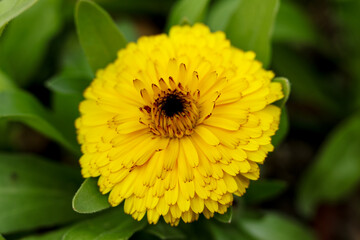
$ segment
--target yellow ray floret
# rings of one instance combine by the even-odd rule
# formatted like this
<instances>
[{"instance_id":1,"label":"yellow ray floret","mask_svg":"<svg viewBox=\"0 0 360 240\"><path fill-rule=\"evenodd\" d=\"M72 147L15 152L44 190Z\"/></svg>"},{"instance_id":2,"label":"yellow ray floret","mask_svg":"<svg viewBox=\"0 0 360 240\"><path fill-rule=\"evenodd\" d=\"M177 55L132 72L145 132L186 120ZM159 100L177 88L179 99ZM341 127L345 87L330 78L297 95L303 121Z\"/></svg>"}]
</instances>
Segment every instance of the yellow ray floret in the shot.
<instances>
[{"instance_id":1,"label":"yellow ray floret","mask_svg":"<svg viewBox=\"0 0 360 240\"><path fill-rule=\"evenodd\" d=\"M216 213L225 213L233 200L233 194L240 196L244 194L249 184L249 180L259 179L259 164L263 163L267 153L273 150L271 139L279 125L280 108L270 104L283 97L280 84L271 81L275 74L263 69L261 63L255 60L254 52L244 52L231 46L223 32L211 33L207 27L201 24L192 26L174 26L168 34L140 38L137 43L129 43L126 48L119 51L118 58L104 69L98 71L94 80L84 93L85 99L80 105L81 117L76 120L78 139L82 146L83 155L80 160L83 177L99 177L98 185L103 194L109 193L109 201L112 206L116 206L125 200L124 211L140 221L146 214L149 223L156 223L161 216L172 225L177 225L181 219L185 222L191 222L197 219L201 213L208 219Z\"/></svg>"}]
</instances>

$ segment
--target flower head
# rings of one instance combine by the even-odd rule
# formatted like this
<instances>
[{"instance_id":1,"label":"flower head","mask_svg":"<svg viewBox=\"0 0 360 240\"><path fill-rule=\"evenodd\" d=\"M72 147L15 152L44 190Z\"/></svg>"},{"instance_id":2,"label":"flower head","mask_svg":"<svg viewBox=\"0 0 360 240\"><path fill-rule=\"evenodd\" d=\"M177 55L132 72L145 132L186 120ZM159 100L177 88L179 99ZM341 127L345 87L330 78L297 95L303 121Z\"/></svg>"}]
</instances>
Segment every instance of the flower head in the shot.
<instances>
[{"instance_id":1,"label":"flower head","mask_svg":"<svg viewBox=\"0 0 360 240\"><path fill-rule=\"evenodd\" d=\"M109 202L113 207L125 200L124 211L140 221L146 213L149 223L156 223L161 215L170 224L177 225L182 218L184 222L195 221L202 212L209 219L216 212L223 214L233 202L233 194L242 196L249 184L249 180L256 180L259 176L258 164L262 164L268 152L273 150L271 139L279 125L280 108L270 104L283 97L280 83L270 82L275 75L270 71L264 70L260 62L254 60L255 56L254 52L244 52L231 46L223 32L211 33L207 27L201 24L192 26L176 26L171 29L169 36L165 34L140 38L137 43L129 43L126 48L119 51L116 61L97 73L95 79L84 93L85 99L80 105L81 116L76 122L78 133L78 139L82 146L83 155L80 160L83 177L99 177L98 184L103 194L109 193Z\"/></svg>"}]
</instances>

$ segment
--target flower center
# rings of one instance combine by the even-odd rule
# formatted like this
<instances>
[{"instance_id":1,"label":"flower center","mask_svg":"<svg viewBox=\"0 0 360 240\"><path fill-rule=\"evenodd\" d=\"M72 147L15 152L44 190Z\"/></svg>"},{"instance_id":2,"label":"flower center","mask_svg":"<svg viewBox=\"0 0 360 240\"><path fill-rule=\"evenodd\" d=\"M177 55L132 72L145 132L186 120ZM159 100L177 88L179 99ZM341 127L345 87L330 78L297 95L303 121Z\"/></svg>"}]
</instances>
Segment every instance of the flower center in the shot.
<instances>
[{"instance_id":1,"label":"flower center","mask_svg":"<svg viewBox=\"0 0 360 240\"><path fill-rule=\"evenodd\" d=\"M198 122L199 116L199 111L197 106L197 102L199 94L198 92L192 93L185 89L179 83L177 86L172 83L172 87L165 87L162 79L161 83L163 86L161 89L155 85L152 87L155 89L154 100L150 106L145 106L140 109L147 117L141 120L142 123L147 125L152 133L159 136L174 138L180 138L186 135L191 135Z\"/></svg>"},{"instance_id":2,"label":"flower center","mask_svg":"<svg viewBox=\"0 0 360 240\"><path fill-rule=\"evenodd\" d=\"M175 115L175 114L179 114L184 111L184 106L185 102L183 97L178 94L170 93L172 94L168 94L160 105L161 105L161 109L163 112L167 117L171 117Z\"/></svg>"}]
</instances>

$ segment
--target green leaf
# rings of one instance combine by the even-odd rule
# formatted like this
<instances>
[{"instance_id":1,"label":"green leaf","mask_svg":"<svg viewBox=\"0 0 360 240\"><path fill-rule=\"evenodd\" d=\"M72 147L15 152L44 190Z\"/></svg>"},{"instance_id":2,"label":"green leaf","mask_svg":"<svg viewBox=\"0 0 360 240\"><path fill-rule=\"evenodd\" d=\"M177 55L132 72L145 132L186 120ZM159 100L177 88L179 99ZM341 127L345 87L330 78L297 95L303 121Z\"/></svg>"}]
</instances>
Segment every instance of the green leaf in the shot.
<instances>
[{"instance_id":1,"label":"green leaf","mask_svg":"<svg viewBox=\"0 0 360 240\"><path fill-rule=\"evenodd\" d=\"M86 87L90 84L90 80L93 79L93 74L91 69L82 50L79 42L75 32L71 32L66 38L64 46L61 52L60 59L60 67L61 69L59 73L46 82L46 86L53 91L57 93L69 95L81 95ZM77 106L80 102L74 102Z\"/></svg>"},{"instance_id":2,"label":"green leaf","mask_svg":"<svg viewBox=\"0 0 360 240\"><path fill-rule=\"evenodd\" d=\"M70 73L74 73L74 76L85 75L83 76L88 76L89 84L91 79L93 79L94 75L90 66L87 60L83 50L80 44L78 36L75 31L69 33L64 42L63 48L60 55L60 64L61 72Z\"/></svg>"},{"instance_id":3,"label":"green leaf","mask_svg":"<svg viewBox=\"0 0 360 240\"><path fill-rule=\"evenodd\" d=\"M287 186L286 182L278 180L261 180L259 181L252 181L243 198L246 202L253 204L264 202L264 201L272 199L280 194L285 190Z\"/></svg>"},{"instance_id":4,"label":"green leaf","mask_svg":"<svg viewBox=\"0 0 360 240\"><path fill-rule=\"evenodd\" d=\"M8 25L6 31L0 40L0 65L2 70L21 86L27 85L34 77L38 70L42 67L41 72L47 71L46 66L42 66L42 62L46 54L51 41L61 28L61 0L40 0L35 5L15 19Z\"/></svg>"},{"instance_id":5,"label":"green leaf","mask_svg":"<svg viewBox=\"0 0 360 240\"><path fill-rule=\"evenodd\" d=\"M186 239L186 235L178 228L172 227L168 224L164 223L163 221L159 221L157 224L153 225L148 225L145 229L146 232L155 236L163 240L172 239Z\"/></svg>"},{"instance_id":6,"label":"green leaf","mask_svg":"<svg viewBox=\"0 0 360 240\"><path fill-rule=\"evenodd\" d=\"M223 223L231 223L232 219L233 211L232 212L232 207L229 207L225 213L223 214L215 213L214 216L215 219Z\"/></svg>"},{"instance_id":7,"label":"green leaf","mask_svg":"<svg viewBox=\"0 0 360 240\"><path fill-rule=\"evenodd\" d=\"M38 100L28 93L21 90L12 90L0 91L0 119L7 119L13 121L18 121L23 123L35 129L46 136L58 142L68 149L75 153L79 153L79 149L76 143L69 142L67 139L65 139L62 133L56 129L52 122L49 114L45 108L41 104Z\"/></svg>"},{"instance_id":8,"label":"green leaf","mask_svg":"<svg viewBox=\"0 0 360 240\"><path fill-rule=\"evenodd\" d=\"M89 63L94 73L99 69L103 68L116 59L118 51L126 46L127 42L107 12L106 12L96 4L87 0L80 0L77 5L76 8L75 20L79 39Z\"/></svg>"},{"instance_id":9,"label":"green leaf","mask_svg":"<svg viewBox=\"0 0 360 240\"><path fill-rule=\"evenodd\" d=\"M81 186L76 193L73 199L72 204L73 208L76 212L83 213L92 213L100 211L105 209L111 207L111 206L108 201L108 195L102 195L99 190L99 188L97 184L97 178L88 178L83 182Z\"/></svg>"},{"instance_id":10,"label":"green leaf","mask_svg":"<svg viewBox=\"0 0 360 240\"><path fill-rule=\"evenodd\" d=\"M315 159L314 164L310 167L301 180L298 191L297 202L298 208L302 214L308 216L312 215L317 205L322 202L337 201L344 198L359 184L360 178L359 170L360 168L360 114L358 114L339 125L330 135Z\"/></svg>"},{"instance_id":11,"label":"green leaf","mask_svg":"<svg viewBox=\"0 0 360 240\"><path fill-rule=\"evenodd\" d=\"M62 240L89 240L93 239L100 240L124 239L128 239L137 231L142 229L147 225L145 220L139 222L135 220L129 215L125 214L121 206L107 211L99 216L79 223L72 226L63 236Z\"/></svg>"},{"instance_id":12,"label":"green leaf","mask_svg":"<svg viewBox=\"0 0 360 240\"><path fill-rule=\"evenodd\" d=\"M88 76L85 75L81 73L77 74L73 72L64 71L58 75L55 76L46 82L46 86L53 91L56 92L69 95L70 94L82 94L86 87L90 84Z\"/></svg>"},{"instance_id":13,"label":"green leaf","mask_svg":"<svg viewBox=\"0 0 360 240\"><path fill-rule=\"evenodd\" d=\"M261 218L255 217L248 217L244 216L240 218L238 224L241 229L246 232L250 235L255 239L260 240L290 240L311 240L315 239L314 235L307 229L303 226L291 219L287 217L278 214L272 213L265 213Z\"/></svg>"},{"instance_id":14,"label":"green leaf","mask_svg":"<svg viewBox=\"0 0 360 240\"><path fill-rule=\"evenodd\" d=\"M237 47L244 50L253 50L257 55L257 59L259 60L267 67L271 58L271 40L273 27L275 19L279 6L279 0L242 0L239 5L229 23L225 31L232 44Z\"/></svg>"},{"instance_id":15,"label":"green leaf","mask_svg":"<svg viewBox=\"0 0 360 240\"><path fill-rule=\"evenodd\" d=\"M35 229L41 227L48 227L72 221L81 218L82 215L75 213L71 208L71 198L75 191L81 180L77 169L62 166L41 158L29 155L12 154L0 153L0 213L0 232L5 233Z\"/></svg>"},{"instance_id":16,"label":"green leaf","mask_svg":"<svg viewBox=\"0 0 360 240\"><path fill-rule=\"evenodd\" d=\"M223 1L219 1L215 2L209 11L208 17L206 22L212 31L225 31L225 30L228 25L230 20L233 16L240 3L240 0L221 0Z\"/></svg>"},{"instance_id":17,"label":"green leaf","mask_svg":"<svg viewBox=\"0 0 360 240\"><path fill-rule=\"evenodd\" d=\"M279 128L276 132L274 136L272 138L272 144L276 147L280 145L287 135L289 128L289 122L288 115L286 107L281 108L281 112Z\"/></svg>"},{"instance_id":18,"label":"green leaf","mask_svg":"<svg viewBox=\"0 0 360 240\"><path fill-rule=\"evenodd\" d=\"M32 6L37 0L2 0L0 3L0 28L2 27L11 20L13 19Z\"/></svg>"},{"instance_id":19,"label":"green leaf","mask_svg":"<svg viewBox=\"0 0 360 240\"><path fill-rule=\"evenodd\" d=\"M62 240L62 236L68 231L70 227L64 227L66 228L61 228L56 230L45 233L40 234L36 235L32 235L24 238L21 238L21 240Z\"/></svg>"},{"instance_id":20,"label":"green leaf","mask_svg":"<svg viewBox=\"0 0 360 240\"><path fill-rule=\"evenodd\" d=\"M0 92L4 90L8 90L15 89L16 87L15 85L7 75L0 70Z\"/></svg>"},{"instance_id":21,"label":"green leaf","mask_svg":"<svg viewBox=\"0 0 360 240\"><path fill-rule=\"evenodd\" d=\"M273 41L280 42L296 43L300 43L312 45L316 45L320 36L317 33L314 27L316 25L312 23L309 17L306 12L294 3L290 1L283 1L280 6L275 25L273 37Z\"/></svg>"},{"instance_id":22,"label":"green leaf","mask_svg":"<svg viewBox=\"0 0 360 240\"><path fill-rule=\"evenodd\" d=\"M6 240L1 234L0 235L0 240Z\"/></svg>"},{"instance_id":23,"label":"green leaf","mask_svg":"<svg viewBox=\"0 0 360 240\"><path fill-rule=\"evenodd\" d=\"M273 78L273 82L277 82L281 83L282 87L282 91L284 95L284 97L278 101L273 103L281 108L283 108L284 107L289 97L291 89L289 80L286 78L282 77L278 77L274 79Z\"/></svg>"},{"instance_id":24,"label":"green leaf","mask_svg":"<svg viewBox=\"0 0 360 240\"><path fill-rule=\"evenodd\" d=\"M199 0L195 1L191 0L179 0L173 7L168 18L166 30L167 30L167 33L171 27L171 26L178 25L185 21L189 23L191 25L197 22L201 22L203 19L205 15L206 10L209 3L209 0Z\"/></svg>"},{"instance_id":25,"label":"green leaf","mask_svg":"<svg viewBox=\"0 0 360 240\"><path fill-rule=\"evenodd\" d=\"M109 0L95 0L95 2L102 6L106 9L110 9L115 12L119 12L128 14L133 12L138 13L145 13L149 15L159 15L164 16L162 15L168 14L171 7L176 0L139 0L133 1L135 0L123 0L119 1Z\"/></svg>"},{"instance_id":26,"label":"green leaf","mask_svg":"<svg viewBox=\"0 0 360 240\"><path fill-rule=\"evenodd\" d=\"M53 112L52 117L53 121L52 122L57 129L61 129L61 132L63 136L76 146L78 146L77 141L76 131L75 124L75 120L80 116L79 109L79 104L83 99L82 94L62 94L56 92L52 94L52 106Z\"/></svg>"},{"instance_id":27,"label":"green leaf","mask_svg":"<svg viewBox=\"0 0 360 240\"><path fill-rule=\"evenodd\" d=\"M6 26L6 23L4 26L0 27L0 38Z\"/></svg>"}]
</instances>

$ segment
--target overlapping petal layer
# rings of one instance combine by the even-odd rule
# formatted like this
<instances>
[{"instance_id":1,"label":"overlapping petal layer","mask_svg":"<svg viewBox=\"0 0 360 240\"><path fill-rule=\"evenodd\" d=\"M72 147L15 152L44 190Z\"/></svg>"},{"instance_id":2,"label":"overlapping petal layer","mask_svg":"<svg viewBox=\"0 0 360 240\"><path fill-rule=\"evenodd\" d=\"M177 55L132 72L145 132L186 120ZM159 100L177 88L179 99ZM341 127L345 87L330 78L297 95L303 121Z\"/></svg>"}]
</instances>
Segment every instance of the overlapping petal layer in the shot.
<instances>
[{"instance_id":1,"label":"overlapping petal layer","mask_svg":"<svg viewBox=\"0 0 360 240\"><path fill-rule=\"evenodd\" d=\"M82 146L83 155L80 160L83 177L99 177L98 185L103 194L109 193L109 201L113 207L125 200L124 211L140 221L146 213L149 223L156 223L161 215L170 224L177 225L182 218L184 222L195 221L202 212L209 219L215 212L224 213L232 203L234 194L242 196L245 192L250 180L259 179L259 164L263 163L267 153L273 150L271 139L279 125L280 108L270 104L283 97L280 84L271 82L274 74L263 69L261 63L255 60L254 52L244 52L231 46L223 32L211 33L207 27L200 24L192 26L174 26L168 34L140 38L137 43L131 43L124 49L119 51L117 60L98 72L95 79L85 91L85 99L80 105L81 117L76 120L78 139Z\"/></svg>"}]
</instances>

